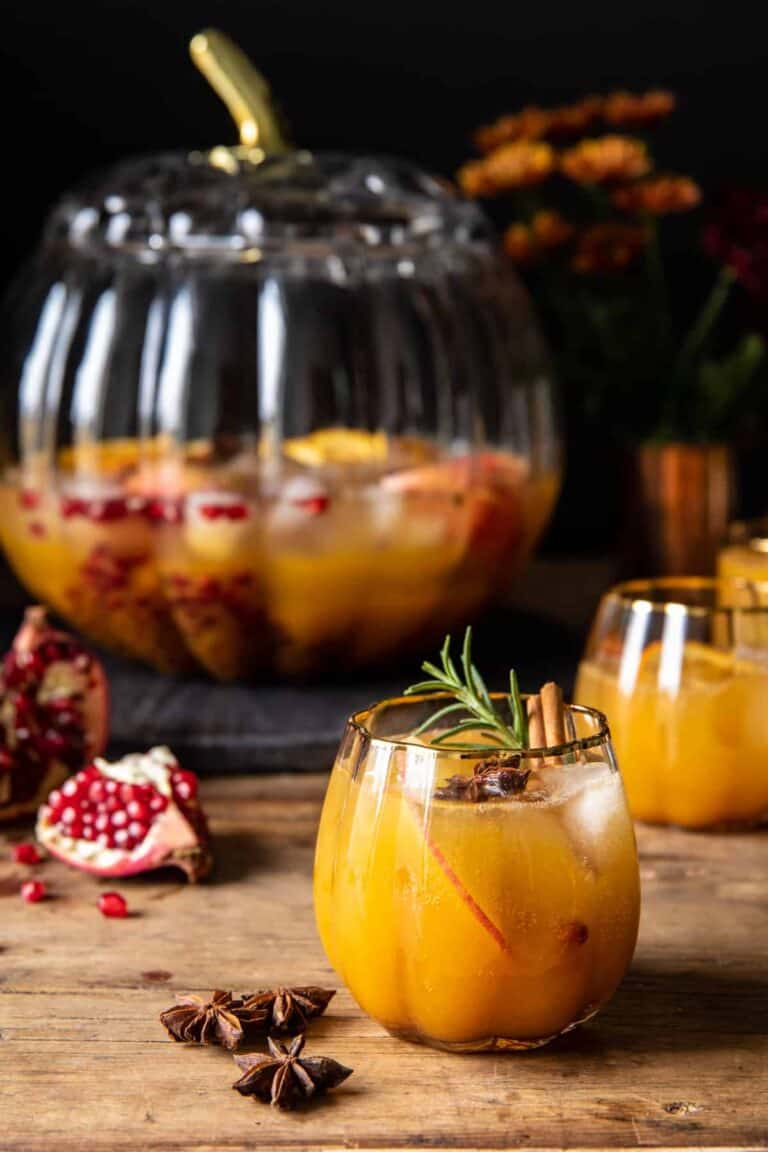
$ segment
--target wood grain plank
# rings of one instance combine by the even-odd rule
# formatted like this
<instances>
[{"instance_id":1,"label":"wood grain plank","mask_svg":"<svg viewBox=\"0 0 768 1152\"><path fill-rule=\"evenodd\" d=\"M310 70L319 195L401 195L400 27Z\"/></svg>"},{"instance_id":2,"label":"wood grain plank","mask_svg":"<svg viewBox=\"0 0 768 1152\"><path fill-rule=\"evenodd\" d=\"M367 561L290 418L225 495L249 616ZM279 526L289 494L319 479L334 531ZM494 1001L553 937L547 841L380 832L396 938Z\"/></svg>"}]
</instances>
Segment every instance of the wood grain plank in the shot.
<instances>
[{"instance_id":1,"label":"wood grain plank","mask_svg":"<svg viewBox=\"0 0 768 1152\"><path fill-rule=\"evenodd\" d=\"M25 906L16 895L24 869L9 862L8 836L0 837L0 1149L113 1152L265 1148L570 1148L577 1149L768 1148L768 835L692 836L673 830L640 829L644 903L639 947L632 969L611 1006L592 1024L546 1049L522 1055L452 1056L396 1041L363 1015L343 988L311 1035L310 1046L356 1068L353 1078L321 1107L302 1115L282 1115L231 1092L237 1069L221 1050L190 1050L168 1041L156 1018L177 991L222 986L242 990L279 981L336 982L314 932L311 896L312 849L325 777L308 775L243 778L205 782L205 799L217 839L217 867L212 883L194 889L163 877L121 884L135 915L124 921L105 921L95 908L100 884L51 861L40 870L55 895L40 906Z\"/></svg>"}]
</instances>

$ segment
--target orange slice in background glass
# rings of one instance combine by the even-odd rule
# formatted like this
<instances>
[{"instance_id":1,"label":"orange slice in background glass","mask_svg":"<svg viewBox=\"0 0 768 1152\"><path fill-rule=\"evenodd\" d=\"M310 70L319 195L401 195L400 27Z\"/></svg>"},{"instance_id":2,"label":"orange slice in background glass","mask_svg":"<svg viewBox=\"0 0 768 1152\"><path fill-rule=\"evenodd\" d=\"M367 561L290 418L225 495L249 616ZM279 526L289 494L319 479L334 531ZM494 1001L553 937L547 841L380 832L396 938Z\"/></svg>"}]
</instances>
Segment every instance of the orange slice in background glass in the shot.
<instances>
[{"instance_id":1,"label":"orange slice in background glass","mask_svg":"<svg viewBox=\"0 0 768 1152\"><path fill-rule=\"evenodd\" d=\"M340 427L332 427L314 431L307 436L289 439L282 446L283 455L306 467L318 467L331 464L366 464L387 462L389 452L389 439L385 433Z\"/></svg>"}]
</instances>

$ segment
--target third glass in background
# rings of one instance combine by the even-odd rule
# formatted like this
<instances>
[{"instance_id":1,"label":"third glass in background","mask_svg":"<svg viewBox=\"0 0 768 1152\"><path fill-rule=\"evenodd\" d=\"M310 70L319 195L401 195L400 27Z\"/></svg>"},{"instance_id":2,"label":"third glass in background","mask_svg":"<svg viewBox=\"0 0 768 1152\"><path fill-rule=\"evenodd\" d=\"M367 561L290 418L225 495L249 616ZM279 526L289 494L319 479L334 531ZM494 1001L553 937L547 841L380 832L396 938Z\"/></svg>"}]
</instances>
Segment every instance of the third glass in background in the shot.
<instances>
[{"instance_id":1,"label":"third glass in background","mask_svg":"<svg viewBox=\"0 0 768 1152\"><path fill-rule=\"evenodd\" d=\"M768 816L768 604L755 584L735 578L726 581L690 578L630 582L616 586L601 601L578 674L575 699L607 713L619 757L631 811L640 820L699 828L762 823Z\"/></svg>"},{"instance_id":2,"label":"third glass in background","mask_svg":"<svg viewBox=\"0 0 768 1152\"><path fill-rule=\"evenodd\" d=\"M735 581L748 581L754 583L760 603L768 604L768 518L759 520L735 522L729 526L727 538L718 555L717 564L717 573L720 580Z\"/></svg>"}]
</instances>

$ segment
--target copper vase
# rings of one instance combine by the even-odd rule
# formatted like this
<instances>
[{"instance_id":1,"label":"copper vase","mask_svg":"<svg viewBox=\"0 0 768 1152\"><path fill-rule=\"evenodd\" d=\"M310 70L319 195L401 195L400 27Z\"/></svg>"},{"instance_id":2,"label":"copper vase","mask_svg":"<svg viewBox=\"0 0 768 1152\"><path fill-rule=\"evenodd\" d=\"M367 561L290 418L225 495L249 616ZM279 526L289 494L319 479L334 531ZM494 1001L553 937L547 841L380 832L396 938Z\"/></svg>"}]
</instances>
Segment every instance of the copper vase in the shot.
<instances>
[{"instance_id":1,"label":"copper vase","mask_svg":"<svg viewBox=\"0 0 768 1152\"><path fill-rule=\"evenodd\" d=\"M623 527L625 569L633 575L707 574L713 572L717 551L724 537L734 504L735 480L731 448L726 444L649 443L641 445L632 453L629 463L625 521Z\"/></svg>"}]
</instances>

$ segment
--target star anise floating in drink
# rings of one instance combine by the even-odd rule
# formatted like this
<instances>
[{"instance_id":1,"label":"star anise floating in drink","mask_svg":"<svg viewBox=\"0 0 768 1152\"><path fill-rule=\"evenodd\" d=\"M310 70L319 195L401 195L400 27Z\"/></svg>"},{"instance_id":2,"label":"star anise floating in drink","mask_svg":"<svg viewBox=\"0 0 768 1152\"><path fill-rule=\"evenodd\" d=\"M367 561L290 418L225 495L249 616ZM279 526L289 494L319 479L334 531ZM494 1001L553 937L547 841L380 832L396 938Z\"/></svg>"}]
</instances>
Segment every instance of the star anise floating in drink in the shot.
<instances>
[{"instance_id":1,"label":"star anise floating in drink","mask_svg":"<svg viewBox=\"0 0 768 1152\"><path fill-rule=\"evenodd\" d=\"M435 794L436 799L463 800L475 803L491 798L508 796L523 791L530 775L530 768L521 768L519 756L498 757L494 756L478 763L472 776L455 775L449 778L441 788L436 789Z\"/></svg>"},{"instance_id":2,"label":"star anise floating in drink","mask_svg":"<svg viewBox=\"0 0 768 1152\"><path fill-rule=\"evenodd\" d=\"M232 1087L244 1095L252 1095L281 1109L288 1110L294 1109L323 1093L338 1086L352 1074L352 1070L329 1058L302 1056L305 1040L304 1034L300 1034L293 1039L289 1047L268 1038L269 1055L243 1055L233 1057L244 1074Z\"/></svg>"},{"instance_id":3,"label":"star anise floating in drink","mask_svg":"<svg viewBox=\"0 0 768 1152\"><path fill-rule=\"evenodd\" d=\"M172 1038L180 1042L190 1042L206 1045L220 1045L229 1050L235 1049L243 1042L265 1032L267 1025L267 1011L221 990L215 990L209 1000L193 994L177 997L177 1005L161 1013L160 1020Z\"/></svg>"},{"instance_id":4,"label":"star anise floating in drink","mask_svg":"<svg viewBox=\"0 0 768 1152\"><path fill-rule=\"evenodd\" d=\"M304 1031L309 1020L322 1014L335 994L335 990L329 990L316 986L306 986L293 988L279 987L272 990L259 991L247 998L245 1002L247 1008L257 1013L265 1012L267 1019L266 1030L272 1034L293 1034Z\"/></svg>"}]
</instances>

